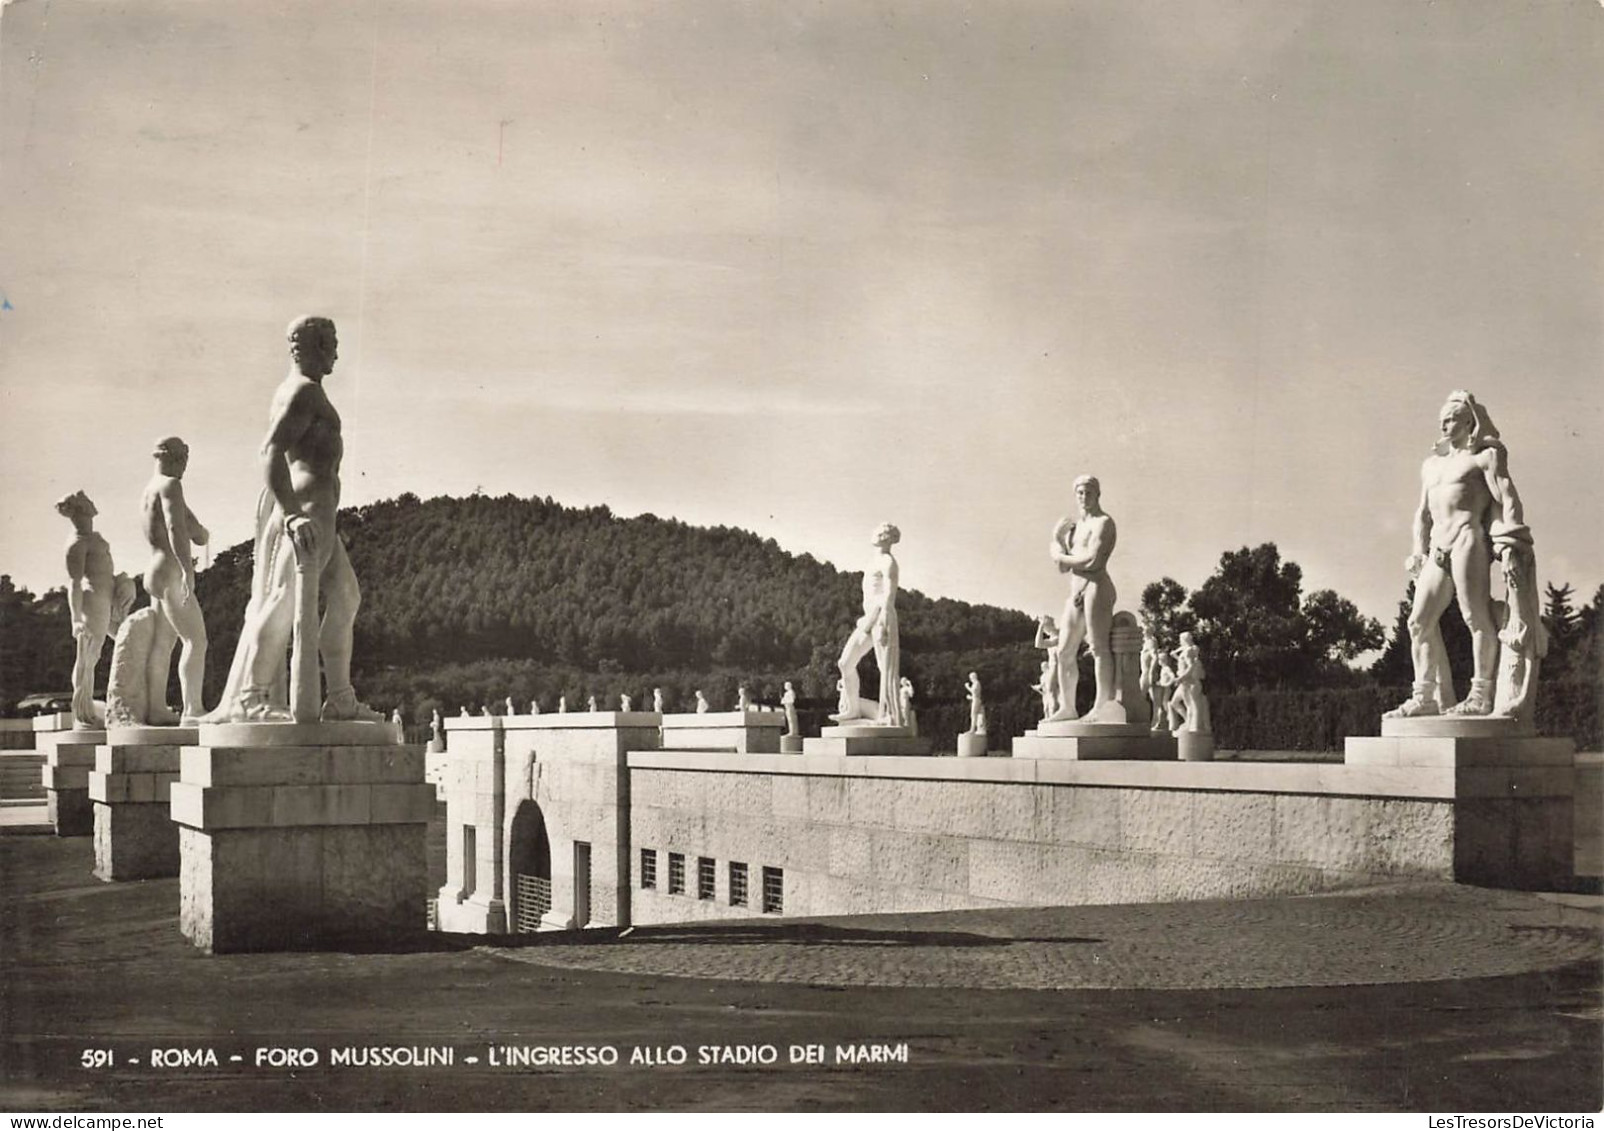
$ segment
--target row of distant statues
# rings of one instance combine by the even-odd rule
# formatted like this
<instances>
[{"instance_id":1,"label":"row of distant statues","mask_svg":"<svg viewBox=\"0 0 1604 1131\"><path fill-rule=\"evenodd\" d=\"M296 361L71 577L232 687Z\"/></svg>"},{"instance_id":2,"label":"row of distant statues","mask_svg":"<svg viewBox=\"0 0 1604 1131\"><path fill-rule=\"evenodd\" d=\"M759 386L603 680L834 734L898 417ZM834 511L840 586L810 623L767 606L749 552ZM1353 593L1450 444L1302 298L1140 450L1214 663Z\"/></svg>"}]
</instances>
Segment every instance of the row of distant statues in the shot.
<instances>
[{"instance_id":1,"label":"row of distant statues","mask_svg":"<svg viewBox=\"0 0 1604 1131\"><path fill-rule=\"evenodd\" d=\"M327 317L303 317L287 333L292 369L273 395L261 457L263 488L257 509L251 596L221 701L209 714L200 700L208 638L195 595L194 547L206 544L210 534L186 504L182 482L190 450L177 436L157 442L155 470L141 497L142 529L150 552L144 578L152 606L130 617L134 583L115 571L109 547L93 527L96 507L80 490L56 505L75 527L66 555L72 630L78 646L72 679L75 726L212 721L380 720L356 695L350 680L352 627L360 600L358 584L336 530L343 448L340 418L323 387L338 354L335 326ZM1454 391L1439 414L1439 439L1423 464L1408 570L1416 582L1409 629L1415 678L1411 696L1388 716L1530 716L1546 636L1539 616L1533 544L1508 467L1507 452L1485 409L1468 392ZM1034 644L1046 652L1039 685L1045 724L1075 721L1079 649L1090 649L1096 694L1082 723L1124 724L1135 689L1122 686L1135 618L1115 612L1116 590L1107 567L1117 541L1116 523L1102 508L1100 481L1084 474L1073 483L1077 510L1052 528L1048 558L1071 579L1061 619L1040 618ZM910 725L912 685L901 674L897 613L899 529L886 522L876 529L862 583L862 612L840 653L836 722L899 728ZM1196 644L1184 633L1172 673L1144 631L1139 682L1155 727L1207 728L1207 708ZM1443 611L1456 599L1471 631L1475 659L1468 694L1456 703L1439 623ZM93 672L105 638L117 639L104 719L92 702ZM857 666L872 650L881 675L878 699L863 698ZM180 645L181 705L177 712L165 702L171 653ZM984 733L985 721L978 677L970 675L971 733ZM1489 574L1495 562L1505 583L1506 601L1493 600ZM788 683L781 705L795 735L795 693ZM736 710L753 709L742 687ZM697 711L710 709L697 691Z\"/></svg>"}]
</instances>

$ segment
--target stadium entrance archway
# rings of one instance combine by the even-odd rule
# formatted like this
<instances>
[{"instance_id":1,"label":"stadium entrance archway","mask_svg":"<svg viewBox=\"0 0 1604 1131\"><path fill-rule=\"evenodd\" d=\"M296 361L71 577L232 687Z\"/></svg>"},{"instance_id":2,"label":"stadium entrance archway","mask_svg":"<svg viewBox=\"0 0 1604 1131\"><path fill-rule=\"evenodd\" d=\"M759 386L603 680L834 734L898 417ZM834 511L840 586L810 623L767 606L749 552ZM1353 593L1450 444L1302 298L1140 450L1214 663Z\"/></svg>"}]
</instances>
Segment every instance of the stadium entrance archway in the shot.
<instances>
[{"instance_id":1,"label":"stadium entrance archway","mask_svg":"<svg viewBox=\"0 0 1604 1131\"><path fill-rule=\"evenodd\" d=\"M538 805L531 799L519 804L511 826L509 853L509 868L513 881L512 886L513 904L511 917L516 933L537 932L544 916L552 907L551 850L544 817Z\"/></svg>"}]
</instances>

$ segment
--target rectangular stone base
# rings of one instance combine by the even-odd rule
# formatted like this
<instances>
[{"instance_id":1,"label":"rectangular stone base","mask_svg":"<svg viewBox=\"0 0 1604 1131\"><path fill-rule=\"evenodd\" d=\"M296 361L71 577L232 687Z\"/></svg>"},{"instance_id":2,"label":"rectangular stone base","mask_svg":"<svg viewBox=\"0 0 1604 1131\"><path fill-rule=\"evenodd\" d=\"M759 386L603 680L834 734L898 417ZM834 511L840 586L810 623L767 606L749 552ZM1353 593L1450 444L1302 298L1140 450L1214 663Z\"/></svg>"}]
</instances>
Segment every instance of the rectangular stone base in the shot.
<instances>
[{"instance_id":1,"label":"rectangular stone base","mask_svg":"<svg viewBox=\"0 0 1604 1131\"><path fill-rule=\"evenodd\" d=\"M784 715L775 712L738 711L666 715L661 717L663 749L699 750L732 753L781 753L780 741L784 727Z\"/></svg>"},{"instance_id":2,"label":"rectangular stone base","mask_svg":"<svg viewBox=\"0 0 1604 1131\"><path fill-rule=\"evenodd\" d=\"M114 882L175 876L180 872L178 827L171 819L167 803L149 802L112 804L98 801L93 803L94 817L95 876L103 881Z\"/></svg>"},{"instance_id":3,"label":"rectangular stone base","mask_svg":"<svg viewBox=\"0 0 1604 1131\"><path fill-rule=\"evenodd\" d=\"M866 736L862 737L808 737L803 740L803 755L858 756L923 756L931 754L932 744L926 737Z\"/></svg>"},{"instance_id":4,"label":"rectangular stone base","mask_svg":"<svg viewBox=\"0 0 1604 1131\"><path fill-rule=\"evenodd\" d=\"M1347 738L1345 745L1345 765L1380 768L1400 776L1452 775L1454 879L1460 882L1535 890L1569 887L1574 877L1575 758L1573 741L1561 738L1438 735Z\"/></svg>"},{"instance_id":5,"label":"rectangular stone base","mask_svg":"<svg viewBox=\"0 0 1604 1131\"><path fill-rule=\"evenodd\" d=\"M318 949L342 946L392 946L422 934L426 928L427 882L422 824L229 829L210 833L189 827L180 828L180 928L187 939L210 953Z\"/></svg>"},{"instance_id":6,"label":"rectangular stone base","mask_svg":"<svg viewBox=\"0 0 1604 1131\"><path fill-rule=\"evenodd\" d=\"M93 811L87 788L79 789L46 789L47 817L57 836L61 837L93 835L94 821Z\"/></svg>"},{"instance_id":7,"label":"rectangular stone base","mask_svg":"<svg viewBox=\"0 0 1604 1131\"><path fill-rule=\"evenodd\" d=\"M1045 736L1028 733L1013 740L1012 757L1017 758L1076 760L1177 760L1177 741L1172 735L1082 736Z\"/></svg>"},{"instance_id":8,"label":"rectangular stone base","mask_svg":"<svg viewBox=\"0 0 1604 1131\"><path fill-rule=\"evenodd\" d=\"M358 745L190 746L182 750L182 779L171 787L171 816L179 824L181 930L197 946L212 952L391 946L426 930L427 880L424 851L425 824L434 812L434 788L424 783L423 746L369 742Z\"/></svg>"},{"instance_id":9,"label":"rectangular stone base","mask_svg":"<svg viewBox=\"0 0 1604 1131\"><path fill-rule=\"evenodd\" d=\"M437 893L436 914L438 931L471 934L504 934L509 932L506 902L499 899L469 899L458 901L459 892L446 888Z\"/></svg>"},{"instance_id":10,"label":"rectangular stone base","mask_svg":"<svg viewBox=\"0 0 1604 1131\"><path fill-rule=\"evenodd\" d=\"M43 755L31 750L9 750L0 753L0 801L16 801L43 802L44 792L42 773L45 762ZM28 736L31 742L32 732L28 731Z\"/></svg>"}]
</instances>

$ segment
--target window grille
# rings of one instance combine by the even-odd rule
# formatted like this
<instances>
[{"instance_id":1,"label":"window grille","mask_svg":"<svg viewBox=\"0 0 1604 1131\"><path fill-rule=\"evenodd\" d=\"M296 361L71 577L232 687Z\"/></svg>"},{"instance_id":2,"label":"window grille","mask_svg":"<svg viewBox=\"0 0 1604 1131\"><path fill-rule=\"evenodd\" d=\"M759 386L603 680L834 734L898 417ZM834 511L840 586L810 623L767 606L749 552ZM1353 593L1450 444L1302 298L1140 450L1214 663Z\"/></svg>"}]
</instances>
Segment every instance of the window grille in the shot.
<instances>
[{"instance_id":1,"label":"window grille","mask_svg":"<svg viewBox=\"0 0 1604 1131\"><path fill-rule=\"evenodd\" d=\"M731 906L739 906L743 907L748 905L748 869L746 863L732 861L729 865L729 901Z\"/></svg>"},{"instance_id":2,"label":"window grille","mask_svg":"<svg viewBox=\"0 0 1604 1131\"><path fill-rule=\"evenodd\" d=\"M783 914L783 869L764 866L762 870L762 911L767 914Z\"/></svg>"},{"instance_id":3,"label":"window grille","mask_svg":"<svg viewBox=\"0 0 1604 1131\"><path fill-rule=\"evenodd\" d=\"M642 848L640 852L640 885L642 889L654 889L657 885L657 853L655 849Z\"/></svg>"},{"instance_id":4,"label":"window grille","mask_svg":"<svg viewBox=\"0 0 1604 1131\"><path fill-rule=\"evenodd\" d=\"M668 894L685 894L685 858L683 854L670 852L668 856Z\"/></svg>"}]
</instances>

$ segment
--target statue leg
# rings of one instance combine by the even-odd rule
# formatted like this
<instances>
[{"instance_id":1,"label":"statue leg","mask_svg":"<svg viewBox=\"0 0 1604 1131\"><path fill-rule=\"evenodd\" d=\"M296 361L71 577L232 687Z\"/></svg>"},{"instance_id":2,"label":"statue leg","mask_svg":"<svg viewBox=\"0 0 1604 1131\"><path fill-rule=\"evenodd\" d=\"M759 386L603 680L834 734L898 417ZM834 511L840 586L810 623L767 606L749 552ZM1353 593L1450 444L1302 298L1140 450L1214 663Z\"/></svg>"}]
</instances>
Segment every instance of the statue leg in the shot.
<instances>
[{"instance_id":1,"label":"statue leg","mask_svg":"<svg viewBox=\"0 0 1604 1131\"><path fill-rule=\"evenodd\" d=\"M1088 582L1085 595L1087 643L1094 657L1094 670L1097 687L1093 711L1116 700L1116 677L1114 656L1111 645L1111 630L1115 593L1113 585L1107 582Z\"/></svg>"},{"instance_id":2,"label":"statue leg","mask_svg":"<svg viewBox=\"0 0 1604 1131\"><path fill-rule=\"evenodd\" d=\"M323 570L321 584L326 602L319 638L327 695L321 712L324 720L347 719L381 721L382 715L363 704L356 697L350 676L354 621L360 606L360 589L342 542L334 536L331 555Z\"/></svg>"},{"instance_id":3,"label":"statue leg","mask_svg":"<svg viewBox=\"0 0 1604 1131\"><path fill-rule=\"evenodd\" d=\"M872 647L868 633L856 628L846 643L838 660L841 683L841 691L837 713L831 717L837 722L846 721L862 717L858 707L860 695L860 681L857 669L859 663Z\"/></svg>"},{"instance_id":4,"label":"statue leg","mask_svg":"<svg viewBox=\"0 0 1604 1131\"><path fill-rule=\"evenodd\" d=\"M1449 711L1455 714L1478 715L1490 714L1493 705L1492 682L1495 674L1498 648L1497 632L1492 616L1489 573L1491 561L1484 541L1472 530L1455 545L1451 565L1460 611L1471 633L1474 657L1473 677L1466 698Z\"/></svg>"},{"instance_id":5,"label":"statue leg","mask_svg":"<svg viewBox=\"0 0 1604 1131\"><path fill-rule=\"evenodd\" d=\"M1077 717L1075 701L1078 682L1077 656L1086 631L1085 617L1072 595L1064 611L1058 645L1055 650L1058 680L1058 704L1056 709L1044 722L1070 721Z\"/></svg>"},{"instance_id":6,"label":"statue leg","mask_svg":"<svg viewBox=\"0 0 1604 1131\"><path fill-rule=\"evenodd\" d=\"M1445 648L1440 631L1440 619L1453 597L1453 581L1435 561L1429 558L1416 579L1414 600L1408 620L1414 680L1411 696L1397 708L1385 713L1385 717L1413 717L1440 713L1438 683L1448 677Z\"/></svg>"},{"instance_id":7,"label":"statue leg","mask_svg":"<svg viewBox=\"0 0 1604 1131\"><path fill-rule=\"evenodd\" d=\"M886 725L903 726L899 686L900 672L899 641L893 636L885 646L876 645L874 649L880 673L880 722Z\"/></svg>"},{"instance_id":8,"label":"statue leg","mask_svg":"<svg viewBox=\"0 0 1604 1131\"><path fill-rule=\"evenodd\" d=\"M181 606L165 599L161 603L161 611L181 642L179 670L183 718L198 719L204 712L202 697L208 641L203 615L195 597L191 595L190 599Z\"/></svg>"},{"instance_id":9,"label":"statue leg","mask_svg":"<svg viewBox=\"0 0 1604 1131\"><path fill-rule=\"evenodd\" d=\"M242 631L242 646L246 651L246 677L237 703L220 704L219 711L238 718L284 718L289 713L275 707L283 698L276 692L285 682L285 657L293 629L294 607L294 555L288 540L279 543L259 604Z\"/></svg>"},{"instance_id":10,"label":"statue leg","mask_svg":"<svg viewBox=\"0 0 1604 1131\"><path fill-rule=\"evenodd\" d=\"M172 653L177 641L177 635L170 621L166 602L159 598L153 598L151 637L144 670L146 686L146 709L147 719L151 725L168 725L179 720L167 701L167 690Z\"/></svg>"}]
</instances>

